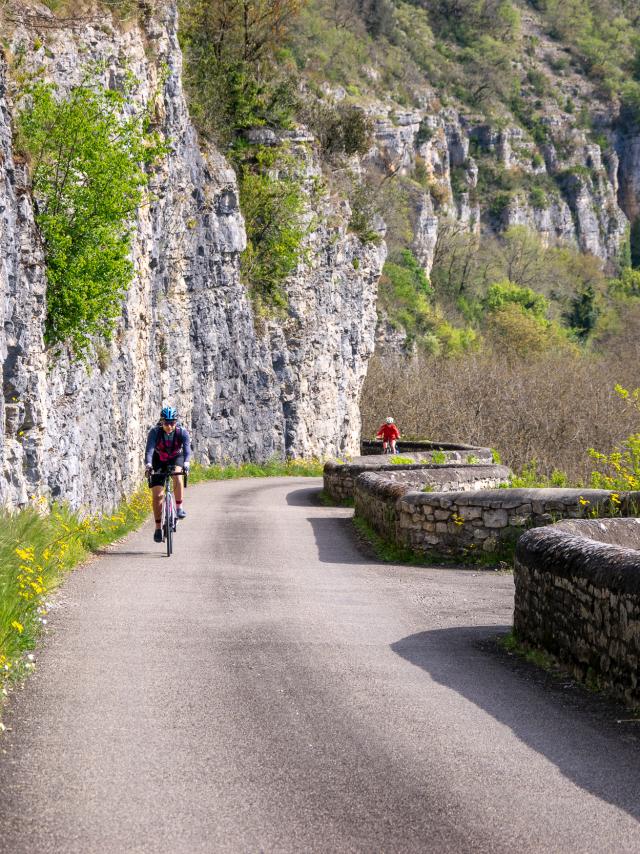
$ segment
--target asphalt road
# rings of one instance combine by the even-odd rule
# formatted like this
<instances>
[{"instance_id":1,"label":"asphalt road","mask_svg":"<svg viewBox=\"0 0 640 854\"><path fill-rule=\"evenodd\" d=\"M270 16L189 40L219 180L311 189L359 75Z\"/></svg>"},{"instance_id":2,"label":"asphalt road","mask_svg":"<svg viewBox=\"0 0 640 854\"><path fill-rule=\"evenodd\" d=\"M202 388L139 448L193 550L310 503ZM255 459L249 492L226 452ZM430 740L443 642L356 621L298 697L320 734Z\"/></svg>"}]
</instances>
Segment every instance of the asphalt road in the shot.
<instances>
[{"instance_id":1,"label":"asphalt road","mask_svg":"<svg viewBox=\"0 0 640 854\"><path fill-rule=\"evenodd\" d=\"M496 649L493 639L508 629L512 610L512 577L489 572L388 566L363 556L354 541L347 510L322 507L313 501L320 483L303 478L217 482L187 491L188 518L179 526L174 557L168 560L153 542L150 524L71 576L57 597L35 675L13 696L4 720L9 729L0 742L0 850L5 854L147 852L151 854L207 852L640 852L640 743L633 726L561 685L552 686Z\"/></svg>"}]
</instances>

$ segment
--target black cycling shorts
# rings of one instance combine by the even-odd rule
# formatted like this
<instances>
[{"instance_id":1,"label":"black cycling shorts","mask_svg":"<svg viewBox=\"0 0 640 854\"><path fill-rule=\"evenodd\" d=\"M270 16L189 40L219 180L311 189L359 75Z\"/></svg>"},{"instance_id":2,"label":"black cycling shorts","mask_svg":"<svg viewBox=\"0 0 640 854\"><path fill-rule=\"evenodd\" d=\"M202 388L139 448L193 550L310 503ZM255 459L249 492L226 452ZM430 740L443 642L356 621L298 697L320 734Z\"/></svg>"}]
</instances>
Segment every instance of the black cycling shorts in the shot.
<instances>
[{"instance_id":1,"label":"black cycling shorts","mask_svg":"<svg viewBox=\"0 0 640 854\"><path fill-rule=\"evenodd\" d=\"M165 474L167 467L172 466L184 467L184 455L182 454L172 460L162 463L157 452L154 452L152 460L153 471L161 473L151 475L151 487L158 486L163 486L165 481Z\"/></svg>"}]
</instances>

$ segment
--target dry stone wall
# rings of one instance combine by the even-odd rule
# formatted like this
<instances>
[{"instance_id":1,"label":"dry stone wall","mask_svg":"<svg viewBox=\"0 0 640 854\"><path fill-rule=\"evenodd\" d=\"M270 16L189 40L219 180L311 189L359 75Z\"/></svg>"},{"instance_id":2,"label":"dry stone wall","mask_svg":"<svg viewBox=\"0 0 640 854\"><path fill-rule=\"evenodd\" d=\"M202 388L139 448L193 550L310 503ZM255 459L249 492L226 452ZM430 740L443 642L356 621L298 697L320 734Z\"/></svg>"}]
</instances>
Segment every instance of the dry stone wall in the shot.
<instances>
[{"instance_id":1,"label":"dry stone wall","mask_svg":"<svg viewBox=\"0 0 640 854\"><path fill-rule=\"evenodd\" d=\"M329 460L324 467L324 491L332 500L340 502L353 499L356 479L362 473L373 471L386 472L394 480L394 473L400 471L417 473L411 476L415 483L435 485L446 482L454 483L456 476L455 472L450 475L434 475L429 481L429 475L425 475L426 480L421 479L420 472L445 470L444 465L470 462L470 471L475 471L473 466L477 464L492 465L492 453L490 449L470 446L421 442L398 444L399 452L396 457L381 455L381 443L371 442L361 443L363 456L341 460ZM466 482L468 475L461 475L462 481ZM440 462L433 463L434 454ZM404 459L413 461L405 464Z\"/></svg>"},{"instance_id":2,"label":"dry stone wall","mask_svg":"<svg viewBox=\"0 0 640 854\"><path fill-rule=\"evenodd\" d=\"M497 483L486 483L487 488L478 480L471 491L427 492L408 490L400 494L396 483L381 473L360 475L355 484L355 512L381 534L397 544L420 552L464 558L483 553L496 554L513 546L520 535L529 528L544 526L565 518L583 518L590 515L605 516L634 507L640 497L635 493L619 494L601 490L543 489L496 489ZM502 482L508 477L509 471L500 472Z\"/></svg>"},{"instance_id":3,"label":"dry stone wall","mask_svg":"<svg viewBox=\"0 0 640 854\"><path fill-rule=\"evenodd\" d=\"M634 706L640 706L640 688L638 682L638 666L640 658L640 520L636 518L612 518L558 523L542 530L529 531L520 538L516 548L514 630L519 640L550 651L567 663L578 679L598 683L620 699Z\"/></svg>"},{"instance_id":4,"label":"dry stone wall","mask_svg":"<svg viewBox=\"0 0 640 854\"><path fill-rule=\"evenodd\" d=\"M355 481L355 515L367 521L384 539L400 544L397 534L399 529L401 498L414 493L416 489L429 491L439 495L443 493L495 488L511 474L506 467L494 465L470 465L450 464L421 468L403 467L395 471L370 472L360 475Z\"/></svg>"}]
</instances>

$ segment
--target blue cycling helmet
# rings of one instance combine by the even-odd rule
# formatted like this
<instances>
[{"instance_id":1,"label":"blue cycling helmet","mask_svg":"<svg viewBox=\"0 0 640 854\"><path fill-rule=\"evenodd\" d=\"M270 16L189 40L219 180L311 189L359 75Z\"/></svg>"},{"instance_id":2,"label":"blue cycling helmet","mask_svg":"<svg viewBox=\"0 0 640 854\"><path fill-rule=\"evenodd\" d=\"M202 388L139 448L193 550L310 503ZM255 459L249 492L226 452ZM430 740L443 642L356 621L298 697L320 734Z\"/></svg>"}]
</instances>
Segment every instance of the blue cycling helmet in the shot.
<instances>
[{"instance_id":1,"label":"blue cycling helmet","mask_svg":"<svg viewBox=\"0 0 640 854\"><path fill-rule=\"evenodd\" d=\"M173 407L169 406L165 406L161 411L160 416L162 420L169 421L173 421L177 420L178 415L177 410Z\"/></svg>"}]
</instances>

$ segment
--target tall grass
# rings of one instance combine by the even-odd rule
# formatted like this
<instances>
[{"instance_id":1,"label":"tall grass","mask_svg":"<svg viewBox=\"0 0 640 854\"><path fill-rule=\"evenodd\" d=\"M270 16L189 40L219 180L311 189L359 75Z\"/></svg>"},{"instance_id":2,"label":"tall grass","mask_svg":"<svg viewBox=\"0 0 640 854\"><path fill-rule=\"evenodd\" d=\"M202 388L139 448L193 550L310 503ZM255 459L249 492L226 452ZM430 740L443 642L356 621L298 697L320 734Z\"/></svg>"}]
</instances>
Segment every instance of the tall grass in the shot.
<instances>
[{"instance_id":1,"label":"tall grass","mask_svg":"<svg viewBox=\"0 0 640 854\"><path fill-rule=\"evenodd\" d=\"M189 483L195 483L212 480L222 480L238 478L260 477L299 476L318 477L322 476L324 462L314 458L309 460L289 460L283 461L275 459L262 463L246 463L235 465L215 465L205 466L195 463L190 467Z\"/></svg>"}]
</instances>

